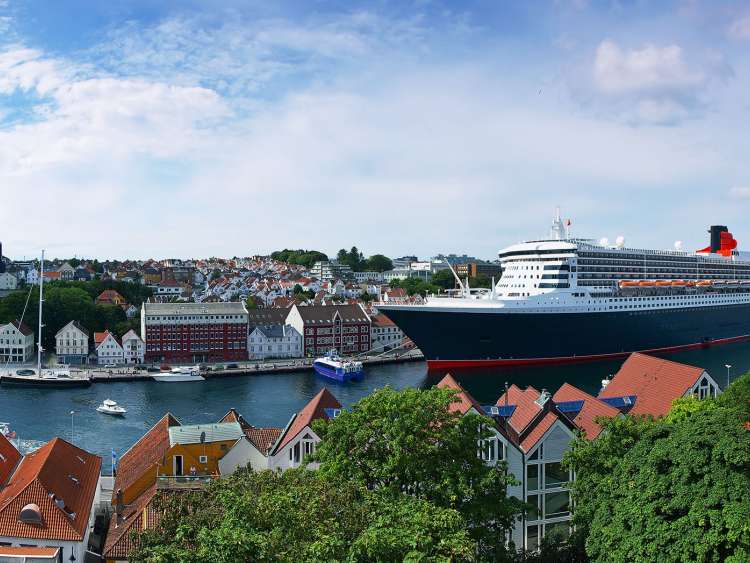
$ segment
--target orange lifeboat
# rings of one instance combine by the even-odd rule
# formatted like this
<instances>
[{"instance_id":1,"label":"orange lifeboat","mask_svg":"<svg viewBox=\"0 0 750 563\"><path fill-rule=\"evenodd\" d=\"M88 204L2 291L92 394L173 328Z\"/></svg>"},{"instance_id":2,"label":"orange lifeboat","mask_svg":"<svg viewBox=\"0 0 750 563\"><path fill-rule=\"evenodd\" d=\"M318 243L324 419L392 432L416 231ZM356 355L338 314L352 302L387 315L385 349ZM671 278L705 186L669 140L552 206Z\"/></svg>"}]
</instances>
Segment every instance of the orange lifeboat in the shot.
<instances>
[{"instance_id":1,"label":"orange lifeboat","mask_svg":"<svg viewBox=\"0 0 750 563\"><path fill-rule=\"evenodd\" d=\"M681 280L675 280L671 282L671 286L676 287L682 287L687 285L685 281Z\"/></svg>"},{"instance_id":2,"label":"orange lifeboat","mask_svg":"<svg viewBox=\"0 0 750 563\"><path fill-rule=\"evenodd\" d=\"M694 287L696 286L696 282L692 281L687 281L685 285L688 287Z\"/></svg>"},{"instance_id":3,"label":"orange lifeboat","mask_svg":"<svg viewBox=\"0 0 750 563\"><path fill-rule=\"evenodd\" d=\"M714 285L713 284L713 282L709 280L701 280L703 281L698 281L696 284L696 286L701 287L705 287Z\"/></svg>"},{"instance_id":4,"label":"orange lifeboat","mask_svg":"<svg viewBox=\"0 0 750 563\"><path fill-rule=\"evenodd\" d=\"M671 286L671 282L669 281L664 280L660 280L655 282L655 285L661 287L666 287Z\"/></svg>"},{"instance_id":5,"label":"orange lifeboat","mask_svg":"<svg viewBox=\"0 0 750 563\"><path fill-rule=\"evenodd\" d=\"M620 287L637 287L639 284L639 282L635 281L621 280L619 283Z\"/></svg>"},{"instance_id":6,"label":"orange lifeboat","mask_svg":"<svg viewBox=\"0 0 750 563\"><path fill-rule=\"evenodd\" d=\"M652 287L656 284L652 281L648 280L645 280L638 282L638 285L644 287Z\"/></svg>"}]
</instances>

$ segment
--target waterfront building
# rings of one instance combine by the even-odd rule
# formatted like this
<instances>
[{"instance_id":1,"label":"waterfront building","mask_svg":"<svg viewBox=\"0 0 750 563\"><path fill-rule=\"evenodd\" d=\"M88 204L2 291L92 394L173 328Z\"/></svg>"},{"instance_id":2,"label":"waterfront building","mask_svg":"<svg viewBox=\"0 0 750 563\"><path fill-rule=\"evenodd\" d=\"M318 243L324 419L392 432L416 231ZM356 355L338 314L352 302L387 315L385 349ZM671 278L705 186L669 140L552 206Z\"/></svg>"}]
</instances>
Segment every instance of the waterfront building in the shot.
<instances>
[{"instance_id":1,"label":"waterfront building","mask_svg":"<svg viewBox=\"0 0 750 563\"><path fill-rule=\"evenodd\" d=\"M94 343L97 360L97 365L121 365L125 363L124 352L121 344L115 336L107 330L103 332L94 332Z\"/></svg>"},{"instance_id":2,"label":"waterfront building","mask_svg":"<svg viewBox=\"0 0 750 563\"><path fill-rule=\"evenodd\" d=\"M702 368L688 365L639 353L635 353L630 355L612 379L603 381L604 386L597 398L629 414L637 415L666 416L674 399L694 396L700 399L715 397L720 393L720 385Z\"/></svg>"},{"instance_id":3,"label":"waterfront building","mask_svg":"<svg viewBox=\"0 0 750 563\"><path fill-rule=\"evenodd\" d=\"M248 353L250 359L285 358L299 358L303 356L302 336L292 325L262 325L255 327L248 337Z\"/></svg>"},{"instance_id":4,"label":"waterfront building","mask_svg":"<svg viewBox=\"0 0 750 563\"><path fill-rule=\"evenodd\" d=\"M341 355L355 354L367 352L370 348L371 320L360 304L348 304L346 305L304 306L294 305L289 312L286 322L296 329L304 337L303 344L303 355L308 356L316 356L321 355L332 349L336 349Z\"/></svg>"},{"instance_id":5,"label":"waterfront building","mask_svg":"<svg viewBox=\"0 0 750 563\"><path fill-rule=\"evenodd\" d=\"M370 316L372 324L371 333L371 349L376 352L382 352L398 348L402 345L404 337L404 333L389 319L384 315L379 313Z\"/></svg>"},{"instance_id":6,"label":"waterfront building","mask_svg":"<svg viewBox=\"0 0 750 563\"><path fill-rule=\"evenodd\" d=\"M343 407L339 402L325 387L301 410L292 416L285 428L257 428L245 423L243 439L237 441L227 454L218 462L221 475L229 475L239 468L249 466L254 470L274 469L282 471L302 465L306 457L314 453L320 438L311 427L314 420L328 420L336 416ZM227 416L242 423L241 417L235 412L230 411ZM309 464L308 469L316 469L318 464Z\"/></svg>"},{"instance_id":7,"label":"waterfront building","mask_svg":"<svg viewBox=\"0 0 750 563\"><path fill-rule=\"evenodd\" d=\"M455 268L456 274L461 278L469 277L472 278L481 274L490 278L495 277L498 281L502 274L502 266L496 262L474 261L458 264Z\"/></svg>"},{"instance_id":8,"label":"waterfront building","mask_svg":"<svg viewBox=\"0 0 750 563\"><path fill-rule=\"evenodd\" d=\"M24 363L30 361L33 357L35 352L34 335L33 331L21 321L16 320L0 326L0 362L5 363Z\"/></svg>"},{"instance_id":9,"label":"waterfront building","mask_svg":"<svg viewBox=\"0 0 750 563\"><path fill-rule=\"evenodd\" d=\"M315 262L310 271L312 276L322 281L331 281L335 279L349 279L353 277L353 273L350 266L341 263L335 260L329 261L319 261Z\"/></svg>"},{"instance_id":10,"label":"waterfront building","mask_svg":"<svg viewBox=\"0 0 750 563\"><path fill-rule=\"evenodd\" d=\"M122 336L122 346L124 353L124 359L126 364L140 364L144 362L145 358L145 344L138 334L132 329Z\"/></svg>"},{"instance_id":11,"label":"waterfront building","mask_svg":"<svg viewBox=\"0 0 750 563\"><path fill-rule=\"evenodd\" d=\"M241 360L247 360L248 313L243 302L228 302L226 303L144 303L141 310L141 333L146 345L146 362L182 362L186 363Z\"/></svg>"},{"instance_id":12,"label":"waterfront building","mask_svg":"<svg viewBox=\"0 0 750 563\"><path fill-rule=\"evenodd\" d=\"M64 364L72 364L76 365L88 363L90 333L85 328L76 321L70 321L55 334L56 348L55 350L58 362Z\"/></svg>"},{"instance_id":13,"label":"waterfront building","mask_svg":"<svg viewBox=\"0 0 750 563\"><path fill-rule=\"evenodd\" d=\"M0 272L0 291L6 291L15 290L17 287L18 281L15 275L11 273L3 271L4 272Z\"/></svg>"},{"instance_id":14,"label":"waterfront building","mask_svg":"<svg viewBox=\"0 0 750 563\"><path fill-rule=\"evenodd\" d=\"M91 531L94 527L95 508L99 503L101 458L56 437L34 452L22 457L0 432L0 561L84 561Z\"/></svg>"},{"instance_id":15,"label":"waterfront building","mask_svg":"<svg viewBox=\"0 0 750 563\"><path fill-rule=\"evenodd\" d=\"M258 326L262 326L276 325L280 326L286 324L286 319L291 309L291 307L271 307L251 309L248 310L248 327L249 333L253 331Z\"/></svg>"}]
</instances>

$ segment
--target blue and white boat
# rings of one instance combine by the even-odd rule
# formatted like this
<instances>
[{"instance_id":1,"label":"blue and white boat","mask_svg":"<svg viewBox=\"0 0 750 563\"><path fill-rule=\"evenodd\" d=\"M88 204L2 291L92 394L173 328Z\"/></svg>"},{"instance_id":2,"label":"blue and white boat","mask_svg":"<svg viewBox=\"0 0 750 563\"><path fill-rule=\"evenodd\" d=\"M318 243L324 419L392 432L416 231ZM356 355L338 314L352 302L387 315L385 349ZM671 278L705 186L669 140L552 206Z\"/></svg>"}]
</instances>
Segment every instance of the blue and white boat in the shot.
<instances>
[{"instance_id":1,"label":"blue and white boat","mask_svg":"<svg viewBox=\"0 0 750 563\"><path fill-rule=\"evenodd\" d=\"M318 358L314 361L313 366L314 370L319 374L327 378L340 382L347 382L353 380L361 380L364 374L362 362L341 359L336 350L332 350L323 357Z\"/></svg>"}]
</instances>

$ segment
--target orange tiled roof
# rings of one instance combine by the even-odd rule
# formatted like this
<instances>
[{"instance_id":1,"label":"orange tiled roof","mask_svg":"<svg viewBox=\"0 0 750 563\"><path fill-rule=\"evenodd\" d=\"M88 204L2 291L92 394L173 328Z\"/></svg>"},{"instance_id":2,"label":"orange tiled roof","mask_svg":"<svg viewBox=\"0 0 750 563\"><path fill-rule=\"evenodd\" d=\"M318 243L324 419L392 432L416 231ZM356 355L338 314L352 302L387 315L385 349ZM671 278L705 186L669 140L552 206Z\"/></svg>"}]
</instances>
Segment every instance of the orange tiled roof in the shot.
<instances>
[{"instance_id":1,"label":"orange tiled roof","mask_svg":"<svg viewBox=\"0 0 750 563\"><path fill-rule=\"evenodd\" d=\"M61 548L57 547L22 547L0 546L0 557L7 557L11 559L27 557L30 558L44 558L51 559L59 554Z\"/></svg>"},{"instance_id":2,"label":"orange tiled roof","mask_svg":"<svg viewBox=\"0 0 750 563\"><path fill-rule=\"evenodd\" d=\"M628 413L645 415L662 416L669 412L673 400L683 396L698 380L705 370L699 367L692 366L639 353L632 353L603 391L599 394L599 398L607 398L636 395L635 405Z\"/></svg>"},{"instance_id":3,"label":"orange tiled roof","mask_svg":"<svg viewBox=\"0 0 750 563\"><path fill-rule=\"evenodd\" d=\"M220 423L235 422L239 423L243 431L252 427L236 409L232 408L218 421Z\"/></svg>"},{"instance_id":4,"label":"orange tiled roof","mask_svg":"<svg viewBox=\"0 0 750 563\"><path fill-rule=\"evenodd\" d=\"M16 467L22 456L11 442L0 432L0 490L10 477Z\"/></svg>"},{"instance_id":5,"label":"orange tiled roof","mask_svg":"<svg viewBox=\"0 0 750 563\"><path fill-rule=\"evenodd\" d=\"M437 385L437 387L451 389L457 392L456 396L459 400L452 403L448 409L452 412L458 412L461 414L466 414L472 407L475 408L478 414L485 414L481 406L470 394L465 391L457 381L453 378L451 374L446 374L442 380Z\"/></svg>"},{"instance_id":6,"label":"orange tiled roof","mask_svg":"<svg viewBox=\"0 0 750 563\"><path fill-rule=\"evenodd\" d=\"M101 458L56 437L34 453L26 455L6 486L0 492L0 536L69 541L81 541L85 535L93 502L100 476ZM27 504L35 504L39 507L43 522L41 526L18 521L20 512ZM56 501L64 504L62 508Z\"/></svg>"},{"instance_id":7,"label":"orange tiled roof","mask_svg":"<svg viewBox=\"0 0 750 563\"><path fill-rule=\"evenodd\" d=\"M520 447L525 452L529 452L552 426L558 418L556 414L548 411L541 420L537 422L531 431L521 440Z\"/></svg>"},{"instance_id":8,"label":"orange tiled roof","mask_svg":"<svg viewBox=\"0 0 750 563\"><path fill-rule=\"evenodd\" d=\"M274 450L278 451L295 438L303 429L311 424L314 419L328 419L324 409L329 408L339 409L343 407L336 398L325 388L324 388L297 414Z\"/></svg>"},{"instance_id":9,"label":"orange tiled roof","mask_svg":"<svg viewBox=\"0 0 750 563\"><path fill-rule=\"evenodd\" d=\"M605 403L572 385L566 383L553 395L553 400L557 403L568 401L584 401L583 407L575 416L572 420L576 427L584 431L587 438L592 440L598 436L601 431L601 427L593 420L598 417L606 417L613 418L620 414L619 410Z\"/></svg>"},{"instance_id":10,"label":"orange tiled roof","mask_svg":"<svg viewBox=\"0 0 750 563\"><path fill-rule=\"evenodd\" d=\"M103 557L108 560L127 560L131 551L140 544L137 536L133 537L131 531L155 527L158 521L158 515L151 504L157 493L157 486L155 482L132 503L126 507L120 517L113 513L110 523L106 541L103 552ZM144 526L144 514L146 519Z\"/></svg>"},{"instance_id":11,"label":"orange tiled roof","mask_svg":"<svg viewBox=\"0 0 750 563\"><path fill-rule=\"evenodd\" d=\"M281 428L262 428L252 427L245 430L245 434L250 441L259 451L265 455L275 443L283 431Z\"/></svg>"},{"instance_id":12,"label":"orange tiled roof","mask_svg":"<svg viewBox=\"0 0 750 563\"><path fill-rule=\"evenodd\" d=\"M519 434L541 413L542 407L535 402L539 397L540 393L530 385L526 390L522 390L514 384L507 389L507 405L517 405L512 416L507 420L511 427ZM506 393L503 393L496 404L503 407L506 403Z\"/></svg>"},{"instance_id":13,"label":"orange tiled roof","mask_svg":"<svg viewBox=\"0 0 750 563\"><path fill-rule=\"evenodd\" d=\"M170 426L180 426L179 422L170 412L163 417L120 458L117 469L117 474L113 490L113 502L118 490L126 491L131 486L148 470L158 464L170 447L169 430Z\"/></svg>"}]
</instances>

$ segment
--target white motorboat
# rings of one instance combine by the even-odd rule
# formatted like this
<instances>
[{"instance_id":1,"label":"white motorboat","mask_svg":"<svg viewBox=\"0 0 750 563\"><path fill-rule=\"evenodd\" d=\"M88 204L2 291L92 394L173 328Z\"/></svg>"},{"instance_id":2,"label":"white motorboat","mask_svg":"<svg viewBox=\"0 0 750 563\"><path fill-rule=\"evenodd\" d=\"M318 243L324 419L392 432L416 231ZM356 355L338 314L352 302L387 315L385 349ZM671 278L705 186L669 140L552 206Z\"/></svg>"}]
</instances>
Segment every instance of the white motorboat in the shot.
<instances>
[{"instance_id":1,"label":"white motorboat","mask_svg":"<svg viewBox=\"0 0 750 563\"><path fill-rule=\"evenodd\" d=\"M205 378L200 373L199 366L192 366L188 367L176 367L167 372L162 372L151 376L155 381L162 382L180 382L203 381Z\"/></svg>"},{"instance_id":2,"label":"white motorboat","mask_svg":"<svg viewBox=\"0 0 750 563\"><path fill-rule=\"evenodd\" d=\"M125 408L117 404L117 402L110 399L105 399L102 404L98 406L96 410L101 413L118 416L123 416L127 411Z\"/></svg>"}]
</instances>

